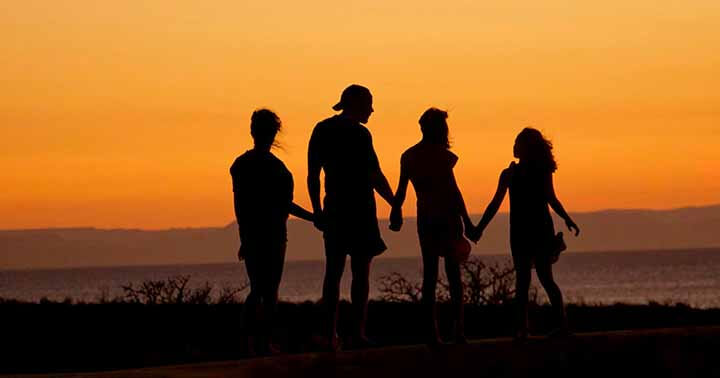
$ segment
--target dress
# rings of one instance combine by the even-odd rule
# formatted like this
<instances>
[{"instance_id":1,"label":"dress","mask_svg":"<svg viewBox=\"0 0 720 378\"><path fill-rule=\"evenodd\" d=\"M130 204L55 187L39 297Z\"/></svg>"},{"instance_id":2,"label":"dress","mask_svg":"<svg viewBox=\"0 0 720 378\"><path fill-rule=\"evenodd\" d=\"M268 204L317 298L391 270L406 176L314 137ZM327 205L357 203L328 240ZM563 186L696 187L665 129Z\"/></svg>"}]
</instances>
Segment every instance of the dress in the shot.
<instances>
[{"instance_id":1,"label":"dress","mask_svg":"<svg viewBox=\"0 0 720 378\"><path fill-rule=\"evenodd\" d=\"M548 257L555 233L552 218L548 206L547 189L552 173L548 171L544 171L522 164L513 163L503 173L508 178L510 198L510 244L513 257L516 262L532 263L535 259Z\"/></svg>"},{"instance_id":2,"label":"dress","mask_svg":"<svg viewBox=\"0 0 720 378\"><path fill-rule=\"evenodd\" d=\"M309 144L308 153L309 164L323 169L325 177L325 192L323 211L326 224L324 235L326 254L343 254L367 256L375 256L381 254L387 248L380 234L376 212L373 177L381 171L372 143L372 138L368 129L359 123L344 117L336 115L317 124L312 133Z\"/></svg>"},{"instance_id":3,"label":"dress","mask_svg":"<svg viewBox=\"0 0 720 378\"><path fill-rule=\"evenodd\" d=\"M401 158L401 169L407 173L416 193L417 199L417 230L423 255L428 254L445 257L449 256L466 255L454 249L461 249L469 253L469 245L463 236L463 227L458 198L459 194L453 178L453 169L458 159L456 155L443 146L424 142L420 142L406 151Z\"/></svg>"}]
</instances>

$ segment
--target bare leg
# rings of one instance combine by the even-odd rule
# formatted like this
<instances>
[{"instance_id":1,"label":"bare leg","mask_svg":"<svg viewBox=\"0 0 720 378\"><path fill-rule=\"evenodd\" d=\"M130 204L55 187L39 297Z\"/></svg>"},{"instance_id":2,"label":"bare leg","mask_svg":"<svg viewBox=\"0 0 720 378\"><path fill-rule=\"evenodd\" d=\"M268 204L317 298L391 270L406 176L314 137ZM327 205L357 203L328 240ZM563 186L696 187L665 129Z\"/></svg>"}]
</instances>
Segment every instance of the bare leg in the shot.
<instances>
[{"instance_id":1,"label":"bare leg","mask_svg":"<svg viewBox=\"0 0 720 378\"><path fill-rule=\"evenodd\" d=\"M528 296L531 280L531 264L528 258L520 257L522 258L515 258L514 263L516 275L516 292L515 294L516 302L517 325L515 339L525 339L528 335Z\"/></svg>"},{"instance_id":2,"label":"bare leg","mask_svg":"<svg viewBox=\"0 0 720 378\"><path fill-rule=\"evenodd\" d=\"M545 290L549 298L555 315L559 322L559 331L562 333L568 333L568 328L567 317L565 311L562 294L558 286L553 279L552 266L548 261L543 261L543 262L536 264L536 273L541 284Z\"/></svg>"},{"instance_id":3,"label":"bare leg","mask_svg":"<svg viewBox=\"0 0 720 378\"><path fill-rule=\"evenodd\" d=\"M276 250L271 251L272 256L268 256L267 263L267 269L266 276L264 280L262 296L263 296L264 320L263 329L266 342L265 347L271 355L280 351L272 344L272 333L277 309L278 297L278 292L284 266L285 252L285 245L282 245Z\"/></svg>"},{"instance_id":4,"label":"bare leg","mask_svg":"<svg viewBox=\"0 0 720 378\"><path fill-rule=\"evenodd\" d=\"M330 348L334 350L339 346L339 342L337 334L338 310L338 306L340 294L340 284L345 265L346 255L338 251L327 250L328 247L326 242L326 263L325 274L323 284L323 302L326 307L327 315L327 335Z\"/></svg>"},{"instance_id":5,"label":"bare leg","mask_svg":"<svg viewBox=\"0 0 720 378\"><path fill-rule=\"evenodd\" d=\"M425 308L428 323L427 344L440 344L442 341L439 334L437 319L436 296L436 288L438 277L438 273L439 257L431 253L423 253L423 272L422 295L422 301Z\"/></svg>"},{"instance_id":6,"label":"bare leg","mask_svg":"<svg viewBox=\"0 0 720 378\"><path fill-rule=\"evenodd\" d=\"M462 279L460 269L460 264L447 258L445 260L445 268L450 288L451 299L455 317L455 337L456 343L461 344L467 343L464 332L464 293Z\"/></svg>"},{"instance_id":7,"label":"bare leg","mask_svg":"<svg viewBox=\"0 0 720 378\"><path fill-rule=\"evenodd\" d=\"M366 346L369 342L366 336L366 329L367 309L369 294L369 276L372 257L357 256L351 258L352 280L351 291L351 295L353 311L356 322L356 327L353 336L356 346Z\"/></svg>"},{"instance_id":8,"label":"bare leg","mask_svg":"<svg viewBox=\"0 0 720 378\"><path fill-rule=\"evenodd\" d=\"M255 344L257 333L257 326L261 303L261 285L259 277L256 256L246 256L245 262L248 278L250 282L250 292L245 300L241 317L241 327L244 331L247 338L246 343L247 353L250 355L256 355Z\"/></svg>"}]
</instances>

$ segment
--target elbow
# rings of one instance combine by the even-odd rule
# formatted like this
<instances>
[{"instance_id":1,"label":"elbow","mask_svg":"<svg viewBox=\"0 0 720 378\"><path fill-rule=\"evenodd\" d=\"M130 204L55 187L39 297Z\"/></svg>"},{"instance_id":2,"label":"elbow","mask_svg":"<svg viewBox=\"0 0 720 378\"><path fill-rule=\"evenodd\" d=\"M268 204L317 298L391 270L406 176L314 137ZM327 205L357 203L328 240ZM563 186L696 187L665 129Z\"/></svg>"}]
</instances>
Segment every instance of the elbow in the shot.
<instances>
[{"instance_id":1,"label":"elbow","mask_svg":"<svg viewBox=\"0 0 720 378\"><path fill-rule=\"evenodd\" d=\"M560 201L554 196L553 196L548 200L548 204L553 208L560 208L561 206Z\"/></svg>"}]
</instances>

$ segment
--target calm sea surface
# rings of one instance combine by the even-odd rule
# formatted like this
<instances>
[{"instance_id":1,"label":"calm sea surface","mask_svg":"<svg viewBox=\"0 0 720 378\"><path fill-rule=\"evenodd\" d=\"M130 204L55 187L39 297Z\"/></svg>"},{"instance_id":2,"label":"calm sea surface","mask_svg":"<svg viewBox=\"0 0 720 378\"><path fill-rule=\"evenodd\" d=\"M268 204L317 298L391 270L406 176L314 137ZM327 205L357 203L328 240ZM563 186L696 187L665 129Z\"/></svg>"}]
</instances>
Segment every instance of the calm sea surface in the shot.
<instances>
[{"instance_id":1,"label":"calm sea surface","mask_svg":"<svg viewBox=\"0 0 720 378\"><path fill-rule=\"evenodd\" d=\"M567 253L555 266L555 276L568 301L604 304L620 302L642 304L651 301L676 303L680 302L699 307L720 307L720 249L703 250L593 253ZM122 294L121 285L182 275L191 275L191 285L198 286L208 282L216 288L238 286L246 277L244 265L239 263L219 264L127 267L0 271L0 297L36 301L43 297L59 300L69 297L77 300L94 301L104 292L112 296ZM317 300L320 295L324 267L322 261L287 262L279 295L289 301ZM379 278L396 271L415 282L421 279L421 260L413 258L375 259L372 271L371 296L378 296ZM348 265L343 283L343 297L349 296L350 273ZM508 256L482 256L486 262L509 262Z\"/></svg>"}]
</instances>

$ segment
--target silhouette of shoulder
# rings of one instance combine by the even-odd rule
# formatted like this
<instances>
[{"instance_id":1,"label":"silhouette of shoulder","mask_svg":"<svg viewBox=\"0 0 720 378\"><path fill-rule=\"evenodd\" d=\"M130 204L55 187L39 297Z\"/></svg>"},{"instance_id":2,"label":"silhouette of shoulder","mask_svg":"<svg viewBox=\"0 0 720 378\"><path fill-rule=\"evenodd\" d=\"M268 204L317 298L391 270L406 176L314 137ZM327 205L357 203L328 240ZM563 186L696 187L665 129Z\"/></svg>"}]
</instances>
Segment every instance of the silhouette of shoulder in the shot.
<instances>
[{"instance_id":1,"label":"silhouette of shoulder","mask_svg":"<svg viewBox=\"0 0 720 378\"><path fill-rule=\"evenodd\" d=\"M360 123L341 116L336 115L318 123L313 130L308 149L308 161L311 166L321 167L325 170L327 187L326 191L334 191L334 185L346 186L345 179L352 181L366 181L369 186L369 176L364 173L379 169L379 164L372 143L370 131ZM344 178L335 183L335 178Z\"/></svg>"},{"instance_id":2,"label":"silhouette of shoulder","mask_svg":"<svg viewBox=\"0 0 720 378\"><path fill-rule=\"evenodd\" d=\"M405 166L413 175L413 171L422 171L438 169L452 169L458 161L458 157L453 152L442 146L419 142L405 151L401 156L401 166Z\"/></svg>"},{"instance_id":3,"label":"silhouette of shoulder","mask_svg":"<svg viewBox=\"0 0 720 378\"><path fill-rule=\"evenodd\" d=\"M507 186L509 186L512 180L513 173L516 168L516 164L514 161L509 164L508 168L506 168L501 172L500 177L500 182Z\"/></svg>"},{"instance_id":4,"label":"silhouette of shoulder","mask_svg":"<svg viewBox=\"0 0 720 378\"><path fill-rule=\"evenodd\" d=\"M364 125L344 118L338 115L335 115L317 123L314 129L313 128L312 138L322 137L329 133L342 133L351 132L358 133L371 139L371 133Z\"/></svg>"},{"instance_id":5,"label":"silhouette of shoulder","mask_svg":"<svg viewBox=\"0 0 720 378\"><path fill-rule=\"evenodd\" d=\"M233 190L236 191L242 186L253 185L263 186L271 183L275 185L279 184L281 188L290 186L289 187L292 192L293 180L292 175L283 162L270 152L266 151L249 150L244 153L235 159L230 168L230 173L233 179Z\"/></svg>"},{"instance_id":6,"label":"silhouette of shoulder","mask_svg":"<svg viewBox=\"0 0 720 378\"><path fill-rule=\"evenodd\" d=\"M230 173L235 174L250 165L257 164L262 164L272 168L273 167L287 171L285 164L273 154L269 152L260 152L253 150L249 150L236 158L230 168Z\"/></svg>"}]
</instances>

